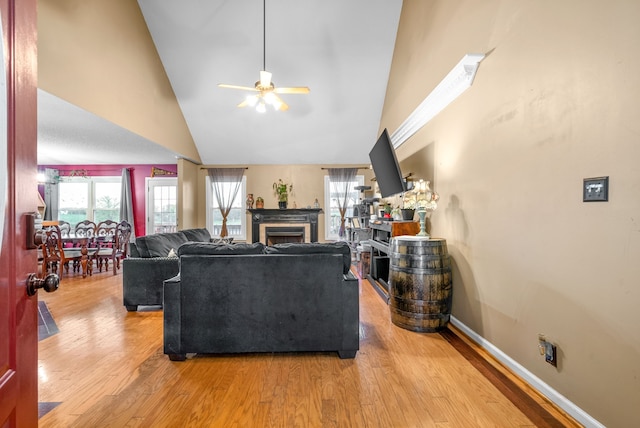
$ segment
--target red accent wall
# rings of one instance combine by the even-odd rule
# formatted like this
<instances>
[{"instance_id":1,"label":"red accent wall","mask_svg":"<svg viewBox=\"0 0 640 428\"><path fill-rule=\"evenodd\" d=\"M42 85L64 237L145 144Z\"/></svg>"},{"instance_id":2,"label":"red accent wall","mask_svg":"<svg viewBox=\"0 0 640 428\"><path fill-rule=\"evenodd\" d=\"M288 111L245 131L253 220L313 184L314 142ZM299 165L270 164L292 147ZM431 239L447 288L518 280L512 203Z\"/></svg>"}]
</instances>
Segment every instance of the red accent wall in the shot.
<instances>
[{"instance_id":1,"label":"red accent wall","mask_svg":"<svg viewBox=\"0 0 640 428\"><path fill-rule=\"evenodd\" d=\"M103 176L121 176L123 168L129 168L131 172L132 193L134 212L135 236L142 236L146 235L145 179L151 176L151 172L153 167L177 173L177 164L165 164L155 165L138 164L136 165L38 165L38 172L44 172L44 168L51 168L58 169L61 176L68 176L71 170L86 170L88 176L94 177ZM39 190L42 196L44 191L43 186L39 186Z\"/></svg>"}]
</instances>

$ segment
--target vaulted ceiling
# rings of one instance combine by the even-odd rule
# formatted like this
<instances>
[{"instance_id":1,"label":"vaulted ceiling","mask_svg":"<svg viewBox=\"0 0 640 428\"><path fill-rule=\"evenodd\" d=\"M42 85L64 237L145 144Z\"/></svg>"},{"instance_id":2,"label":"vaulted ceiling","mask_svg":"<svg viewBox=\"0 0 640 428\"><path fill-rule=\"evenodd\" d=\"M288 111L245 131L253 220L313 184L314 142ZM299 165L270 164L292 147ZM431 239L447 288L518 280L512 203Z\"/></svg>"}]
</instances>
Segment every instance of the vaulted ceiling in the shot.
<instances>
[{"instance_id":1,"label":"vaulted ceiling","mask_svg":"<svg viewBox=\"0 0 640 428\"><path fill-rule=\"evenodd\" d=\"M368 153L377 138L402 2L398 0L267 0L264 14L266 25L263 32L263 2L259 0L137 0L203 164L343 164L368 163ZM40 89L39 94L39 138L38 161L42 164L131 163L131 159L140 159L142 163L174 163L180 155ZM310 94L281 94L290 110L259 113L250 107L237 108L248 92L217 87L222 83L253 87L264 60L276 86L309 86Z\"/></svg>"}]
</instances>

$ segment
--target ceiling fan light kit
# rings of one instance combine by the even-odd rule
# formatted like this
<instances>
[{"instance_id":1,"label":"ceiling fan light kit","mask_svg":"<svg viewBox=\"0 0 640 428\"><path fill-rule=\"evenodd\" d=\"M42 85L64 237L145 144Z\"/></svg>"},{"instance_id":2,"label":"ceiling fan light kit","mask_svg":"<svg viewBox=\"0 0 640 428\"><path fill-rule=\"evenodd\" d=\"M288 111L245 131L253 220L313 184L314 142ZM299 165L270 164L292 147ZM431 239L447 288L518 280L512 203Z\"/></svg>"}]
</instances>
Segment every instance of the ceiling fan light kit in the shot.
<instances>
[{"instance_id":1,"label":"ceiling fan light kit","mask_svg":"<svg viewBox=\"0 0 640 428\"><path fill-rule=\"evenodd\" d=\"M272 80L272 74L266 70L266 0L263 0L263 70L260 71L260 79L256 81L253 87L223 84L217 84L222 88L237 89L259 93L255 95L248 95L245 100L237 106L243 108L247 106L255 107L256 111L262 113L266 112L266 105L270 105L277 111L286 111L290 107L276 94L306 94L310 92L309 87L288 87L276 88Z\"/></svg>"}]
</instances>

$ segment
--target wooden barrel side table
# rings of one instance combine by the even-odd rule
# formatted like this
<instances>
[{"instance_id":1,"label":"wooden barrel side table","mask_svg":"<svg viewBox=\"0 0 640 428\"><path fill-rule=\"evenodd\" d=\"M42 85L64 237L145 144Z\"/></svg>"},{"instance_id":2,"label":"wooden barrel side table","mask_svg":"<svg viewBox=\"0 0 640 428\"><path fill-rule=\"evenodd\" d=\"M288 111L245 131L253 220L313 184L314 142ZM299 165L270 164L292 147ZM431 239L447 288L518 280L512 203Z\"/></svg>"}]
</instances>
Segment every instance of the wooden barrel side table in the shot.
<instances>
[{"instance_id":1,"label":"wooden barrel side table","mask_svg":"<svg viewBox=\"0 0 640 428\"><path fill-rule=\"evenodd\" d=\"M445 328L450 319L452 300L452 281L450 257L447 252L446 240L438 238L431 238L416 236L399 236L391 239L390 246L389 302L392 323L405 329L418 332L436 332Z\"/></svg>"}]
</instances>

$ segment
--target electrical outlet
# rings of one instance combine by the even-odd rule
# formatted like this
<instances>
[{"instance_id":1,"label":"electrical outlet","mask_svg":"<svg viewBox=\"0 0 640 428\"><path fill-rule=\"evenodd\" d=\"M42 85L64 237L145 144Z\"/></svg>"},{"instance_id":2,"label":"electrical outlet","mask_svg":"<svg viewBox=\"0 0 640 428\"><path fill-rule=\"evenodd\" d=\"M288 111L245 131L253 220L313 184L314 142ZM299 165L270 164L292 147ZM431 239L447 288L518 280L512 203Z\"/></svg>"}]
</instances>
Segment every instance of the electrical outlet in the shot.
<instances>
[{"instance_id":1,"label":"electrical outlet","mask_svg":"<svg viewBox=\"0 0 640 428\"><path fill-rule=\"evenodd\" d=\"M556 348L556 346L552 344L547 342L547 344L545 354L545 361L555 367L557 367Z\"/></svg>"},{"instance_id":2,"label":"electrical outlet","mask_svg":"<svg viewBox=\"0 0 640 428\"><path fill-rule=\"evenodd\" d=\"M555 367L557 367L557 351L555 345L547 341L545 336L542 334L538 334L538 346L540 354L545 357L545 361Z\"/></svg>"}]
</instances>

